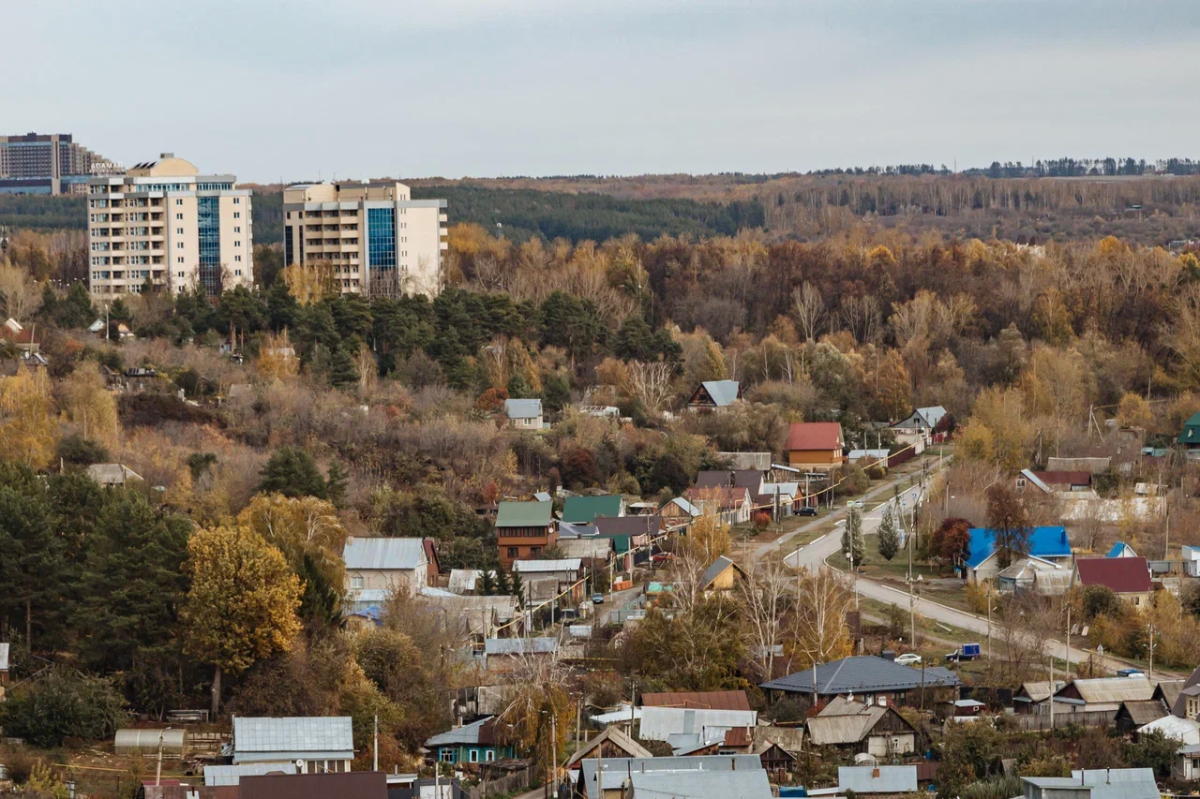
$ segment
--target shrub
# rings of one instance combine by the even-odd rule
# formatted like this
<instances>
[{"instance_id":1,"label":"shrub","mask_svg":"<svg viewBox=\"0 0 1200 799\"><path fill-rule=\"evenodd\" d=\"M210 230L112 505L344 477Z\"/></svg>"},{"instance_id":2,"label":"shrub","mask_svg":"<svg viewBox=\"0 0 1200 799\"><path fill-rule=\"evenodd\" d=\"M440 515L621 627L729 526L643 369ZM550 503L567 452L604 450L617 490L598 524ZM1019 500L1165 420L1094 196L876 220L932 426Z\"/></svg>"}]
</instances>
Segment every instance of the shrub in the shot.
<instances>
[{"instance_id":1,"label":"shrub","mask_svg":"<svg viewBox=\"0 0 1200 799\"><path fill-rule=\"evenodd\" d=\"M0 708L0 723L7 735L22 738L34 746L45 748L60 746L67 736L95 740L111 737L127 717L124 698L112 679L88 676L64 667L54 667L49 673L16 690Z\"/></svg>"}]
</instances>

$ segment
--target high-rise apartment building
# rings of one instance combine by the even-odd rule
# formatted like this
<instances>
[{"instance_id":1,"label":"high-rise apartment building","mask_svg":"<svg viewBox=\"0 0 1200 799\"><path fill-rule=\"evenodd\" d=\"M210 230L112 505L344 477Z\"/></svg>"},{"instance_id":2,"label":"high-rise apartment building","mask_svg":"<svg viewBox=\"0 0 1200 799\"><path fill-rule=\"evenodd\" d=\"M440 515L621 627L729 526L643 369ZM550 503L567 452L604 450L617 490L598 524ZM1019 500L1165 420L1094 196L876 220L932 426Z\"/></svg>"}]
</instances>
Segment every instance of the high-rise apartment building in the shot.
<instances>
[{"instance_id":1,"label":"high-rise apartment building","mask_svg":"<svg viewBox=\"0 0 1200 799\"><path fill-rule=\"evenodd\" d=\"M195 165L164 152L158 160L137 164L121 177L93 177L88 183L90 293L104 297L141 292L148 278L155 289L177 294L199 285L211 296L238 285L249 285L253 278L251 191L237 188L234 175L199 175Z\"/></svg>"},{"instance_id":2,"label":"high-rise apartment building","mask_svg":"<svg viewBox=\"0 0 1200 799\"><path fill-rule=\"evenodd\" d=\"M283 192L285 264L324 265L343 293L420 293L436 297L442 282L442 253L446 248L447 200L412 200L409 187L401 183L346 182L292 185Z\"/></svg>"},{"instance_id":3,"label":"high-rise apartment building","mask_svg":"<svg viewBox=\"0 0 1200 799\"><path fill-rule=\"evenodd\" d=\"M0 193L42 194L85 193L87 181L91 176L118 174L122 171L121 166L102 157L73 141L72 134L29 134L0 137Z\"/></svg>"}]
</instances>

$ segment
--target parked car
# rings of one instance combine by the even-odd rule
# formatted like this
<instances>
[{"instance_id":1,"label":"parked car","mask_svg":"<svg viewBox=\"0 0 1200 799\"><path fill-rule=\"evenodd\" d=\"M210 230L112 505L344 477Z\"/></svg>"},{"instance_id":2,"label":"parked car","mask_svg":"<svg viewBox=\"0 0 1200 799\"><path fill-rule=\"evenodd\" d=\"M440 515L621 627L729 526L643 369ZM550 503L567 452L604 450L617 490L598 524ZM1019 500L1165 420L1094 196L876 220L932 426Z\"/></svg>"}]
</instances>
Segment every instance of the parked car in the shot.
<instances>
[{"instance_id":1,"label":"parked car","mask_svg":"<svg viewBox=\"0 0 1200 799\"><path fill-rule=\"evenodd\" d=\"M849 502L848 501L847 506L853 508L860 509L864 507L864 502L861 500L853 500Z\"/></svg>"},{"instance_id":2,"label":"parked car","mask_svg":"<svg viewBox=\"0 0 1200 799\"><path fill-rule=\"evenodd\" d=\"M981 645L977 643L963 644L959 649L946 655L945 660L951 662L967 661L976 659L981 657Z\"/></svg>"},{"instance_id":3,"label":"parked car","mask_svg":"<svg viewBox=\"0 0 1200 799\"><path fill-rule=\"evenodd\" d=\"M818 517L818 510L814 507L805 506L799 509L797 513L798 516L813 517Z\"/></svg>"},{"instance_id":4,"label":"parked car","mask_svg":"<svg viewBox=\"0 0 1200 799\"><path fill-rule=\"evenodd\" d=\"M921 656L915 653L906 653L896 657L894 662L898 664L907 666L920 665L922 661Z\"/></svg>"},{"instance_id":5,"label":"parked car","mask_svg":"<svg viewBox=\"0 0 1200 799\"><path fill-rule=\"evenodd\" d=\"M1146 677L1145 673L1141 670L1136 668L1127 668L1125 669L1121 669L1116 672L1118 676L1125 677Z\"/></svg>"},{"instance_id":6,"label":"parked car","mask_svg":"<svg viewBox=\"0 0 1200 799\"><path fill-rule=\"evenodd\" d=\"M599 604L604 604L605 600L604 594L600 593L594 593L591 598L591 600L594 605Z\"/></svg>"}]
</instances>

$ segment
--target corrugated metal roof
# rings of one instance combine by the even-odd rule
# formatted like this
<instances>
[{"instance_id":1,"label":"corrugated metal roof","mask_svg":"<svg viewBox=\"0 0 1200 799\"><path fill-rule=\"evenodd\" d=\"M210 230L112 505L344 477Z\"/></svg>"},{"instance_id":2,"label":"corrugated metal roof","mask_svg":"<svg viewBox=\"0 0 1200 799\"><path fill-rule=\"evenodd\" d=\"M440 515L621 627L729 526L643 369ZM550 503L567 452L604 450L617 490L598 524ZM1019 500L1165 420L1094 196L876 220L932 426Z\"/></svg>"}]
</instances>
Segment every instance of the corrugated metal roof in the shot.
<instances>
[{"instance_id":1,"label":"corrugated metal roof","mask_svg":"<svg viewBox=\"0 0 1200 799\"><path fill-rule=\"evenodd\" d=\"M186 742L186 730L180 729L172 729L132 728L116 730L114 741L114 751L119 754L125 754L139 752L157 752L160 744L160 736L164 751L171 753L178 753L184 750Z\"/></svg>"},{"instance_id":2,"label":"corrugated metal roof","mask_svg":"<svg viewBox=\"0 0 1200 799\"><path fill-rule=\"evenodd\" d=\"M425 748L431 748L437 746L444 746L460 744L478 744L485 725L494 718L489 716L471 723L434 736L425 742Z\"/></svg>"},{"instance_id":3,"label":"corrugated metal roof","mask_svg":"<svg viewBox=\"0 0 1200 799\"><path fill-rule=\"evenodd\" d=\"M282 775L248 776L240 781L238 789L239 799L387 799L386 775L382 772L352 772Z\"/></svg>"},{"instance_id":4,"label":"corrugated metal roof","mask_svg":"<svg viewBox=\"0 0 1200 799\"><path fill-rule=\"evenodd\" d=\"M816 682L818 695L873 693L916 689L923 685L928 688L959 685L960 681L956 675L943 667L912 668L875 656L855 656L818 665ZM765 689L811 694L813 690L813 677L812 668L760 685Z\"/></svg>"},{"instance_id":5,"label":"corrugated metal roof","mask_svg":"<svg viewBox=\"0 0 1200 799\"><path fill-rule=\"evenodd\" d=\"M647 692L642 695L642 706L675 707L698 709L751 710L745 690L730 690L728 691L696 692Z\"/></svg>"},{"instance_id":6,"label":"corrugated metal roof","mask_svg":"<svg viewBox=\"0 0 1200 799\"><path fill-rule=\"evenodd\" d=\"M784 449L805 451L818 450L840 450L842 446L842 430L839 422L794 422L790 424L788 441Z\"/></svg>"},{"instance_id":7,"label":"corrugated metal roof","mask_svg":"<svg viewBox=\"0 0 1200 799\"><path fill-rule=\"evenodd\" d=\"M683 497L678 497L669 501L666 505L675 505L689 515L695 517L703 516L703 511L699 508Z\"/></svg>"},{"instance_id":8,"label":"corrugated metal roof","mask_svg":"<svg viewBox=\"0 0 1200 799\"><path fill-rule=\"evenodd\" d=\"M1022 781L1044 789L1067 788L1080 789L1084 787L1090 788L1091 799L1157 799L1161 796L1155 780L1153 769L1149 768L1118 769L1072 770L1072 777L1023 777Z\"/></svg>"},{"instance_id":9,"label":"corrugated metal roof","mask_svg":"<svg viewBox=\"0 0 1200 799\"><path fill-rule=\"evenodd\" d=\"M772 794L766 771L760 767L756 770L707 773L689 770L672 772L633 772L629 778L632 788L631 799L706 799L729 799L734 796L740 799L770 799Z\"/></svg>"},{"instance_id":10,"label":"corrugated metal roof","mask_svg":"<svg viewBox=\"0 0 1200 799\"><path fill-rule=\"evenodd\" d=\"M705 381L701 383L717 407L724 407L729 405L738 398L739 382L734 380L722 380L718 381Z\"/></svg>"},{"instance_id":11,"label":"corrugated metal roof","mask_svg":"<svg viewBox=\"0 0 1200 799\"><path fill-rule=\"evenodd\" d=\"M1154 685L1144 676L1135 676L1131 677L1121 677L1086 679L1077 679L1067 685L1073 685L1085 702L1090 704L1109 703L1118 703L1126 701L1142 701L1151 699L1154 692ZM1066 690L1066 686L1058 692Z\"/></svg>"},{"instance_id":12,"label":"corrugated metal roof","mask_svg":"<svg viewBox=\"0 0 1200 799\"><path fill-rule=\"evenodd\" d=\"M852 790L856 793L901 793L914 792L918 789L917 772L916 766L843 766L839 767L838 791L843 792Z\"/></svg>"},{"instance_id":13,"label":"corrugated metal roof","mask_svg":"<svg viewBox=\"0 0 1200 799\"><path fill-rule=\"evenodd\" d=\"M1132 701L1124 702L1123 707L1134 725L1145 725L1162 718L1168 715L1168 711L1161 700L1145 700L1143 701Z\"/></svg>"},{"instance_id":14,"label":"corrugated metal roof","mask_svg":"<svg viewBox=\"0 0 1200 799\"><path fill-rule=\"evenodd\" d=\"M628 516L620 517L596 517L594 524L598 536L609 538L617 536L656 535L662 530L662 518L659 514L649 515Z\"/></svg>"},{"instance_id":15,"label":"corrugated metal roof","mask_svg":"<svg viewBox=\"0 0 1200 799\"><path fill-rule=\"evenodd\" d=\"M1028 556L1044 558L1069 557L1072 553L1064 526L1039 526L1031 529L1028 539ZM995 531L988 528L970 528L969 556L966 565L972 568L976 568L995 554L998 550L995 540Z\"/></svg>"},{"instance_id":16,"label":"corrugated metal roof","mask_svg":"<svg viewBox=\"0 0 1200 799\"><path fill-rule=\"evenodd\" d=\"M827 746L849 744L861 741L867 734L881 714L844 715L824 717L820 716L810 718L806 723L812 745Z\"/></svg>"},{"instance_id":17,"label":"corrugated metal roof","mask_svg":"<svg viewBox=\"0 0 1200 799\"><path fill-rule=\"evenodd\" d=\"M1102 558L1078 558L1075 563L1079 581L1084 586L1099 585L1107 587L1117 593L1145 593L1152 590L1149 568L1144 557L1106 557Z\"/></svg>"},{"instance_id":18,"label":"corrugated metal roof","mask_svg":"<svg viewBox=\"0 0 1200 799\"><path fill-rule=\"evenodd\" d=\"M616 495L604 496L579 496L569 497L565 500L562 517L563 522L578 524L592 524L597 517L617 517L621 515L622 504L621 497Z\"/></svg>"},{"instance_id":19,"label":"corrugated metal roof","mask_svg":"<svg viewBox=\"0 0 1200 799\"><path fill-rule=\"evenodd\" d=\"M351 717L289 717L277 718L255 717L237 717L234 721L234 744L235 758L244 753L309 752L348 752L352 755L354 748Z\"/></svg>"},{"instance_id":20,"label":"corrugated metal roof","mask_svg":"<svg viewBox=\"0 0 1200 799\"><path fill-rule=\"evenodd\" d=\"M275 772L280 772L284 774L296 774L296 767L294 761L284 763L252 763L236 765L217 765L204 767L204 778L205 786L211 787L220 786L238 786L242 776L260 776Z\"/></svg>"},{"instance_id":21,"label":"corrugated metal roof","mask_svg":"<svg viewBox=\"0 0 1200 799\"><path fill-rule=\"evenodd\" d=\"M498 508L495 526L499 528L510 527L538 527L551 525L552 517L552 502L500 502Z\"/></svg>"},{"instance_id":22,"label":"corrugated metal roof","mask_svg":"<svg viewBox=\"0 0 1200 799\"><path fill-rule=\"evenodd\" d=\"M587 797L591 799L598 799L597 782L597 768L603 776L603 786L606 791L620 789L631 773L671 772L677 774L684 772L714 772L743 771L750 772L761 769L761 762L757 755L713 755L709 756L686 756L643 758L605 758L601 761L593 758L583 759L579 764Z\"/></svg>"},{"instance_id":23,"label":"corrugated metal roof","mask_svg":"<svg viewBox=\"0 0 1200 799\"><path fill-rule=\"evenodd\" d=\"M1155 731L1160 731L1165 737L1176 739L1187 745L1195 745L1200 744L1200 722L1193 719L1179 718L1172 715L1166 715L1143 725L1137 729L1138 734Z\"/></svg>"},{"instance_id":24,"label":"corrugated metal roof","mask_svg":"<svg viewBox=\"0 0 1200 799\"><path fill-rule=\"evenodd\" d=\"M538 573L577 572L581 566L581 560L577 558L565 558L563 559L548 559L518 560L513 563L513 570L524 573Z\"/></svg>"},{"instance_id":25,"label":"corrugated metal roof","mask_svg":"<svg viewBox=\"0 0 1200 799\"><path fill-rule=\"evenodd\" d=\"M653 754L639 744L632 738L615 726L611 726L582 745L569 760L565 767L570 769L605 741L609 741L634 758L652 758Z\"/></svg>"},{"instance_id":26,"label":"corrugated metal roof","mask_svg":"<svg viewBox=\"0 0 1200 799\"><path fill-rule=\"evenodd\" d=\"M346 544L343 556L347 569L383 570L412 570L426 562L423 538L351 537Z\"/></svg>"},{"instance_id":27,"label":"corrugated metal roof","mask_svg":"<svg viewBox=\"0 0 1200 799\"><path fill-rule=\"evenodd\" d=\"M488 638L485 643L485 651L487 655L543 654L547 654L555 652L558 646L558 640L553 637L539 637L537 638L510 638L504 639Z\"/></svg>"},{"instance_id":28,"label":"corrugated metal roof","mask_svg":"<svg viewBox=\"0 0 1200 799\"><path fill-rule=\"evenodd\" d=\"M671 735L688 734L699 734L707 741L721 741L725 731L733 727L757 726L757 712L738 710L714 710L665 707L643 707L640 734L641 739L669 741Z\"/></svg>"},{"instance_id":29,"label":"corrugated metal roof","mask_svg":"<svg viewBox=\"0 0 1200 799\"><path fill-rule=\"evenodd\" d=\"M527 419L540 417L542 414L542 403L540 399L506 399L505 404L506 414L509 419Z\"/></svg>"}]
</instances>

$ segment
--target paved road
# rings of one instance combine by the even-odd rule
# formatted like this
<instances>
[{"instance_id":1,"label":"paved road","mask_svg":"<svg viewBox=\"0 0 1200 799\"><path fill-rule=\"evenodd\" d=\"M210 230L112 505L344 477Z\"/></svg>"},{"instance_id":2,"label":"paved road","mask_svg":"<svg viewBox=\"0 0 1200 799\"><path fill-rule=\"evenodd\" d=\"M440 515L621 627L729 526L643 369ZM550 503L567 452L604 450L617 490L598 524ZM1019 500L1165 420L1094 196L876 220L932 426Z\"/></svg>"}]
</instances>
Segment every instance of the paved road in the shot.
<instances>
[{"instance_id":1,"label":"paved road","mask_svg":"<svg viewBox=\"0 0 1200 799\"><path fill-rule=\"evenodd\" d=\"M607 624L610 615L631 605L642 592L642 586L637 586L621 591L605 594L605 604L596 607L596 615L599 627Z\"/></svg>"},{"instance_id":2,"label":"paved road","mask_svg":"<svg viewBox=\"0 0 1200 799\"><path fill-rule=\"evenodd\" d=\"M987 618L925 599L916 597L914 603L916 611L925 617L944 624L977 633L980 637L980 643L985 643L989 628ZM839 551L843 521L837 529L788 555L788 563L794 566L814 568L824 564L828 557ZM1058 659L1078 663L1094 658L1098 665L1114 671L1136 665L1110 656L1098 656L1095 652L1072 646L1069 651L1064 641L1049 639L1044 643L1044 652ZM860 577L856 581L858 595L889 604L896 604L905 609L909 607L908 591ZM885 507L895 502L889 497L888 501L875 504L868 502L863 514L863 535L872 535L877 532ZM900 498L907 503L905 510L918 498L919 489L915 487L903 491ZM1155 671L1158 677L1178 676L1171 672ZM998 626L992 625L993 636L999 635Z\"/></svg>"}]
</instances>

